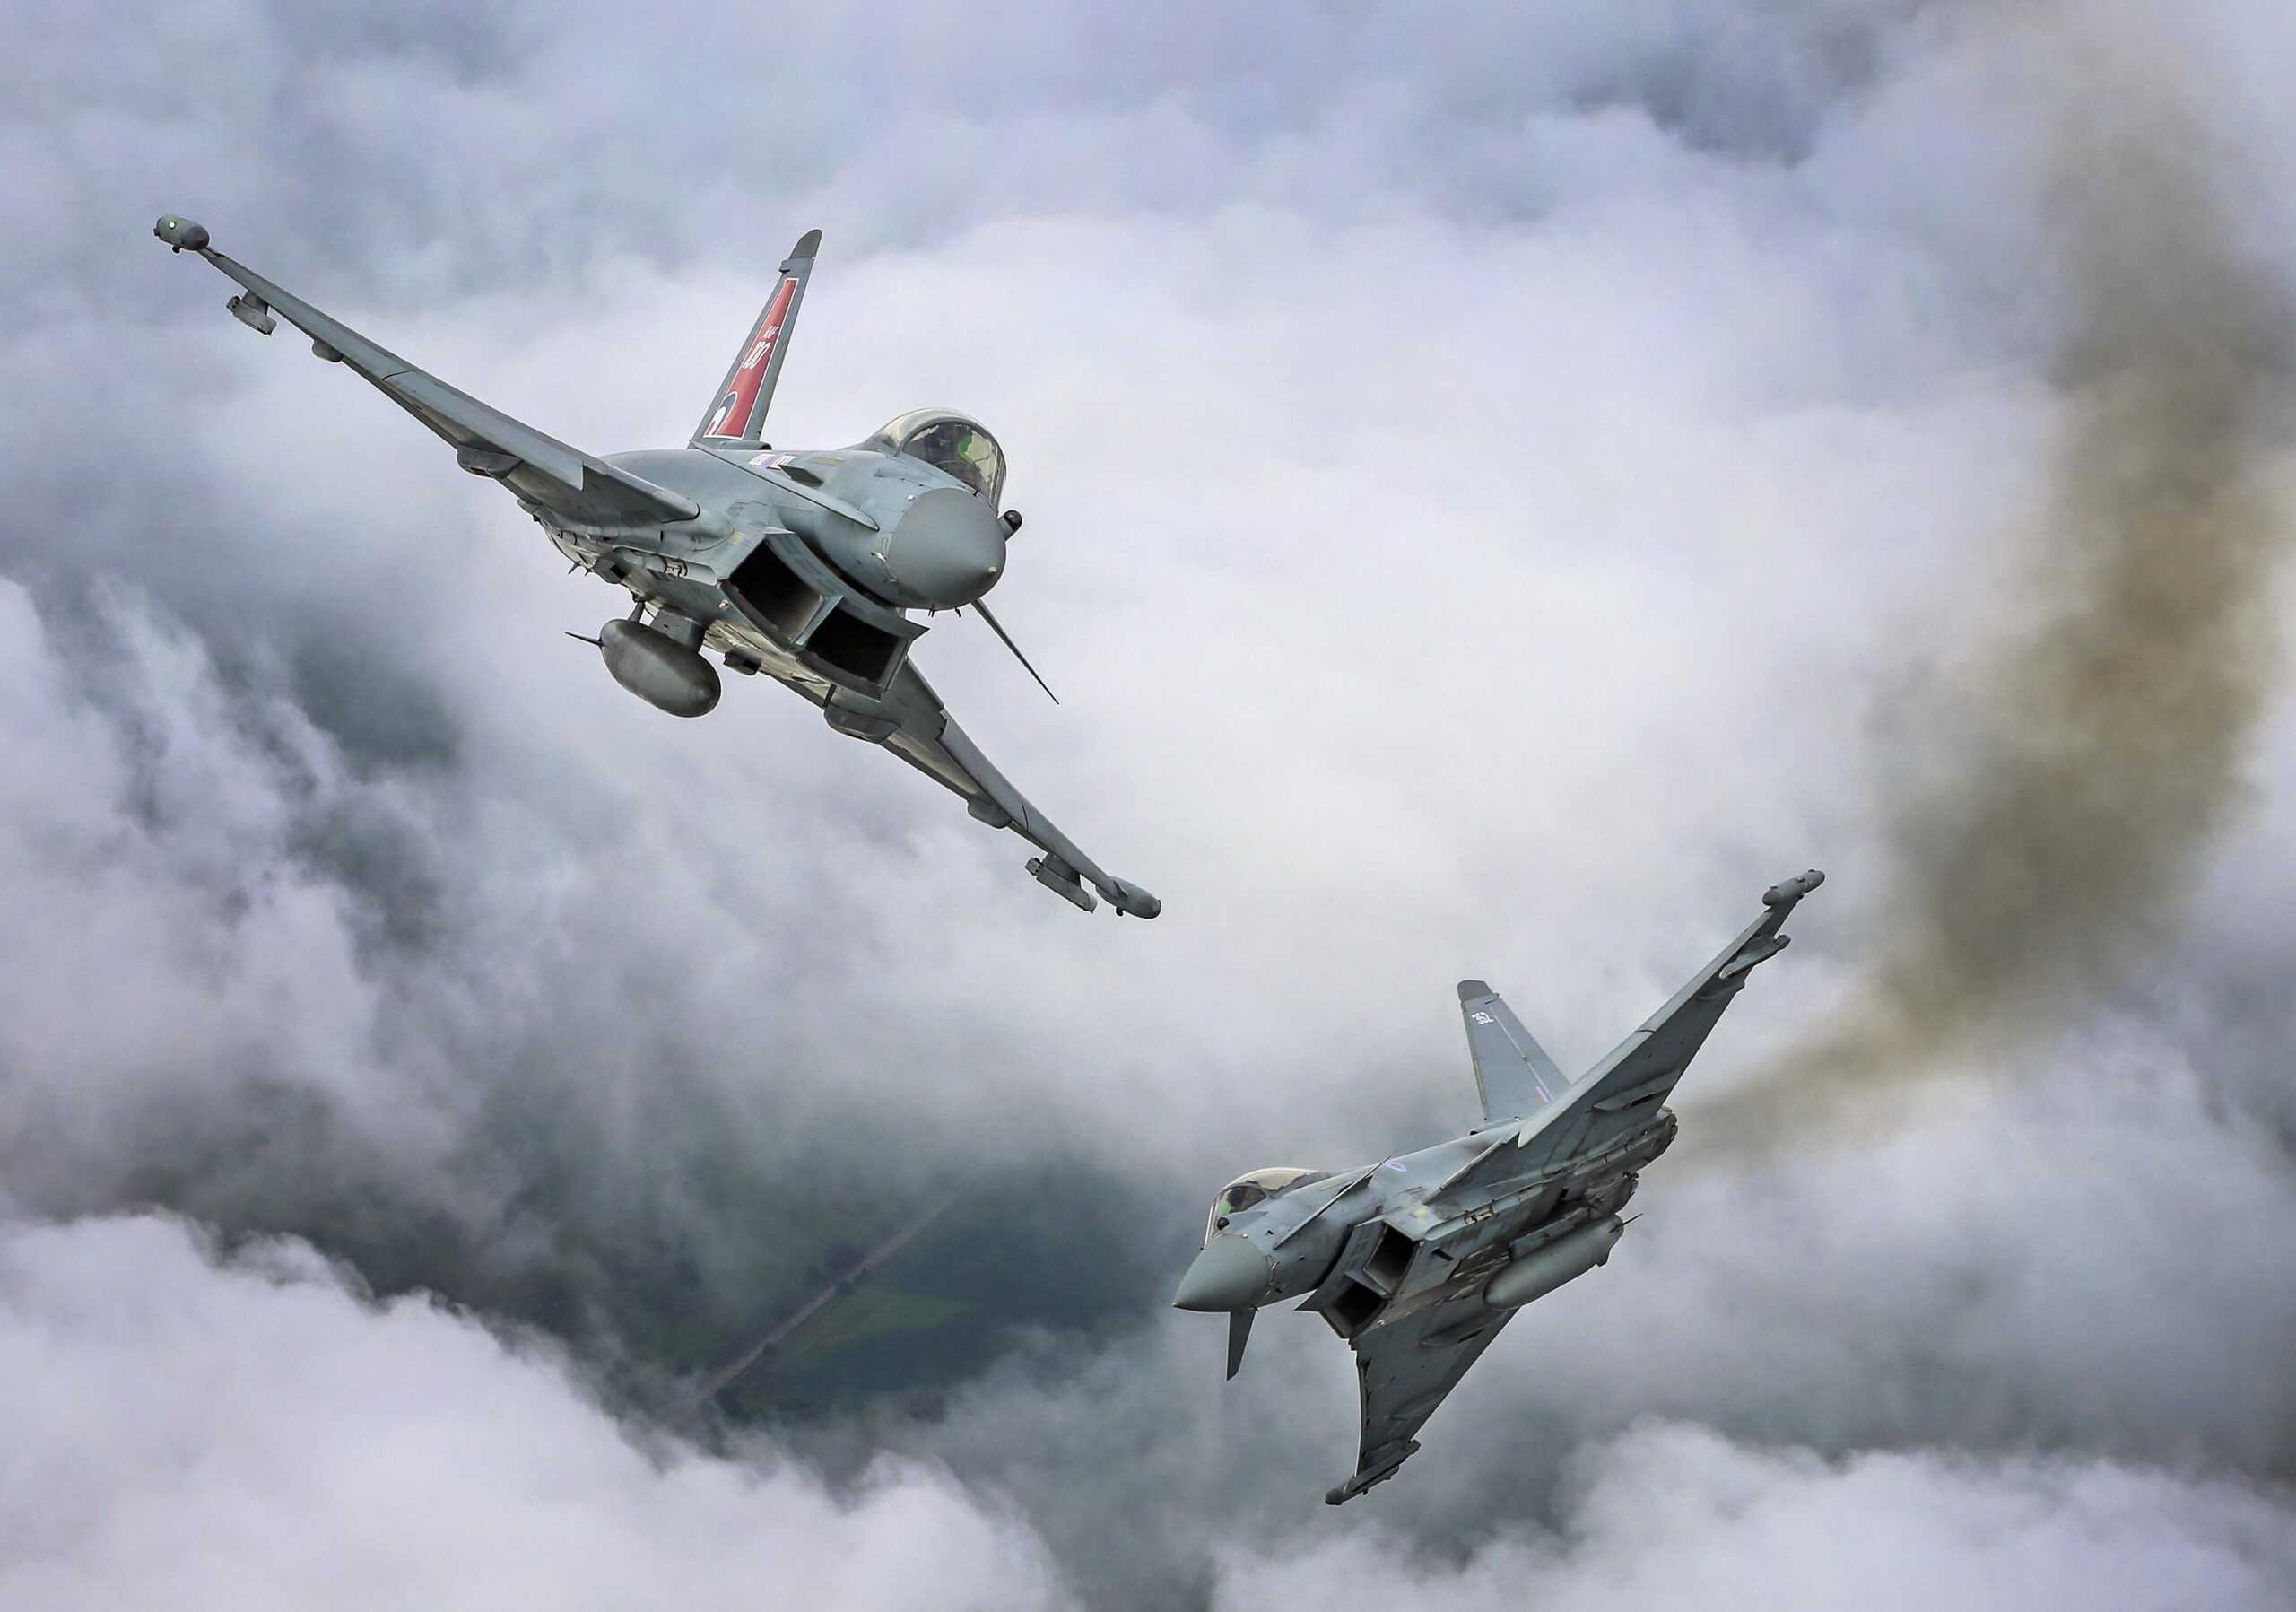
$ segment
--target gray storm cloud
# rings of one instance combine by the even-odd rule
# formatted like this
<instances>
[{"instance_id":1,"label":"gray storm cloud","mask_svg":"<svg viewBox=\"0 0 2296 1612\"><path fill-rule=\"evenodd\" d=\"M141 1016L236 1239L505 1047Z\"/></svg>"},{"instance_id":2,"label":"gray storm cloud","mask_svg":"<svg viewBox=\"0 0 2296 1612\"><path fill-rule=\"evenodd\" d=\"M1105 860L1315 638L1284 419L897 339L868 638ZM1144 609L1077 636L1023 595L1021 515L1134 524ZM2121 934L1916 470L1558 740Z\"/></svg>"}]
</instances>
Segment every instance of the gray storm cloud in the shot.
<instances>
[{"instance_id":1,"label":"gray storm cloud","mask_svg":"<svg viewBox=\"0 0 2296 1612\"><path fill-rule=\"evenodd\" d=\"M1247 10L804 13L755 30L621 9L95 11L1 68L0 179L43 288L0 327L19 493L0 533L0 902L13 945L0 980L2 1424L39 1435L0 1502L77 1543L28 1564L133 1599L158 1539L223 1583L306 1584L422 1538L436 1599L564 1603L643 1579L731 1601L770 1546L824 1596L901 1598L809 1547L934 1560L945 1599L1222 1607L1345 1580L1500 1605L1803 1564L1836 1599L1937 1565L1942 1599L2013 1582L2033 1605L2133 1583L2285 1603L2273 1538L2296 1465L2286 1157L2221 1103L2230 1059L2284 1085L2286 1038L2239 1017L2181 1038L2132 994L2067 1050L2065 1013L2141 962L2171 991L2284 975L2293 902L2219 905L2200 956L2170 946L2180 882L2256 846L2237 809L2247 757L2292 773L2269 631L2238 589L2274 565L2239 548L2274 441L2273 301L2296 226L2268 181L2222 210L2285 98L2223 67L2164 87L2098 43L1930 4L1558 5L1355 6L1328 30ZM937 623L924 663L970 729L1080 840L1169 897L1157 925L1079 925L934 787L754 686L703 725L658 719L560 639L615 608L381 398L222 314L222 284L144 233L178 206L282 281L491 402L600 452L682 434L796 230L828 231L776 431L833 442L920 401L976 408L1006 442L1029 524L997 606L1069 703L1055 712L969 622ZM1735 925L1752 891L1814 854L1837 875L1683 1088L1686 1129L1613 1268L1526 1313L1438 1418L1409 1479L1335 1517L1318 1498L1354 1448L1350 1359L1312 1317L1270 1317L1223 1390L1217 1334L1161 1310L1216 1181L1270 1161L1336 1164L1443 1132L1473 1111L1450 980L1488 975L1560 1052L1598 1051ZM1874 1146L1727 1150L1701 1103L1835 988L1871 979L1848 1050L1978 1065L2031 1033L2028 1080L1952 1082ZM827 1281L841 1241L948 1188L965 1201L837 1320L881 1332L752 1388L696 1452L648 1421ZM2253 65L2288 42L2286 7L2228 0L2176 22ZM2199 575L2155 565L2159 532L2202 547ZM314 1542L298 1561L248 1517L285 1516ZM1879 841L1871 871L1809 842Z\"/></svg>"},{"instance_id":2,"label":"gray storm cloud","mask_svg":"<svg viewBox=\"0 0 2296 1612\"><path fill-rule=\"evenodd\" d=\"M2296 1573L2296 1538L2276 1498L2234 1481L2199 1479L2099 1457L1972 1456L1924 1448L1837 1456L1655 1418L1571 1448L1552 1526L1516 1516L1465 1549L1431 1549L1388 1514L1339 1531L1220 1517L1202 1530L1203 1565L1185 1589L1122 1575L1136 1550L1126 1461L1056 1447L1098 1511L1099 1548L1071 1539L1082 1578L1064 1570L1031 1515L993 1490L968 1489L938 1463L878 1455L847 1482L831 1483L759 1440L716 1455L611 1418L587 1399L570 1364L551 1346L416 1297L378 1303L349 1276L294 1240L263 1240L225 1256L192 1227L156 1216L0 1227L0 1391L15 1461L40 1477L12 1494L0 1550L0 1599L65 1612L152 1596L188 1609L262 1605L610 1608L694 1598L725 1605L1059 1608L1130 1602L1242 1609L1288 1597L1428 1599L1470 1609L1604 1598L1734 1608L1932 1607L1942 1599L2043 1607L2269 1608Z\"/></svg>"},{"instance_id":3,"label":"gray storm cloud","mask_svg":"<svg viewBox=\"0 0 2296 1612\"><path fill-rule=\"evenodd\" d=\"M2054 376L2063 414L2038 510L2004 537L2022 570L2014 602L1970 601L1996 638L1963 660L1944 658L1882 719L1880 935L1848 1004L1748 1085L1700 1110L1700 1123L1770 1146L1852 1103L1979 1065L1999 1068L2121 985L2126 969L2174 939L2205 852L2249 797L2248 771L2281 667L2275 588L2291 536L2290 512L2274 497L2273 458L2287 448L2291 305L2249 259L2229 209L2242 170L2192 102L2201 92L2184 41L2134 7L2036 13L2016 24L2043 70L2044 153L2037 189L2065 306Z\"/></svg>"},{"instance_id":4,"label":"gray storm cloud","mask_svg":"<svg viewBox=\"0 0 2296 1612\"><path fill-rule=\"evenodd\" d=\"M626 1429L585 1398L566 1362L530 1338L505 1337L419 1296L379 1306L301 1242L267 1240L222 1260L192 1228L152 1216L0 1229L0 1364L13 1464L39 1472L38 1494L12 1484L0 1545L0 1603L61 1611L144 1599L189 1609L261 1605L621 1607L697 1601L728 1606L1056 1608L1073 1605L1042 1546L1025 1525L925 1466L888 1462L838 1492L787 1462L722 1460Z\"/></svg>"}]
</instances>

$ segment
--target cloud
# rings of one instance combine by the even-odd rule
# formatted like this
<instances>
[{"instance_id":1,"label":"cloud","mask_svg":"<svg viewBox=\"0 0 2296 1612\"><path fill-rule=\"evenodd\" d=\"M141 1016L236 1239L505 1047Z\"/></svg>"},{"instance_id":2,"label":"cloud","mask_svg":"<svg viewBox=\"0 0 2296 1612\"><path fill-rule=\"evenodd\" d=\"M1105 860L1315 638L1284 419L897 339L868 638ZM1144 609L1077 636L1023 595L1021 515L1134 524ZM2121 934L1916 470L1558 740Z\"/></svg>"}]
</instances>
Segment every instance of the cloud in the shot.
<instances>
[{"instance_id":1,"label":"cloud","mask_svg":"<svg viewBox=\"0 0 2296 1612\"><path fill-rule=\"evenodd\" d=\"M1890 1132L1717 1169L1692 1120L1674 1153L1646 1173L1637 1224L1607 1268L1523 1312L1431 1422L1406 1474L1325 1526L1321 1493L1353 1467L1357 1399L1350 1356L1317 1318L1277 1311L1257 1324L1241 1376L1222 1384L1219 1322L1171 1312L1099 1344L1045 1334L949 1396L945 1408L832 1405L788 1436L831 1470L857 1470L884 1449L944 1464L966 1482L1012 1493L1094 1600L1161 1605L1208 1576L1222 1537L1272 1551L1374 1526L1435 1558L1465 1555L1524 1527L1564 1530L1581 1483L1573 1464L1654 1416L1753 1450L1783 1444L1836 1465L1896 1450L1995 1471L2030 1460L2100 1463L2271 1496L2296 1482L2296 1410L2278 1364L2296 1306L2272 1243L2296 1190L2281 1156L2248 1127L2210 1113L2205 1079L2154 1046L2069 1060L2009 1086L1974 1081ZM1674 1535L1654 1525L1651 1549L1671 1549Z\"/></svg>"},{"instance_id":2,"label":"cloud","mask_svg":"<svg viewBox=\"0 0 2296 1612\"><path fill-rule=\"evenodd\" d=\"M158 1587L187 1607L258 1599L364 1604L608 1606L666 1597L1043 1608L1073 1604L1061 1571L1011 1502L960 1485L935 1464L876 1456L852 1483L833 1483L754 1440L735 1458L708 1455L601 1412L554 1349L417 1297L378 1303L303 1244L269 1240L222 1256L179 1222L139 1216L7 1229L0 1237L0 1343L18 1478L0 1493L14 1522L0 1560L0 1590L46 1607L112 1605ZM1465 1555L1431 1556L1379 1520L1340 1533L1287 1529L1273 1541L1227 1519L1203 1541L1202 1594L1216 1608L1335 1586L1479 1607L1605 1585L1634 1597L1694 1596L1714 1605L1929 1604L1940 1593L2041 1606L2271 1606L2296 1582L2285 1494L2173 1470L2092 1458L1976 1458L1926 1448L1831 1458L1804 1448L1739 1442L1699 1427L1648 1420L1568 1452L1554 1524L1518 1517ZM1126 1556L1120 1530L1104 1540L1113 1561Z\"/></svg>"},{"instance_id":3,"label":"cloud","mask_svg":"<svg viewBox=\"0 0 2296 1612\"><path fill-rule=\"evenodd\" d=\"M553 1351L417 1297L377 1305L300 1243L265 1242L222 1260L178 1222L143 1216L0 1229L0 1351L12 1448L0 1498L11 1521L0 1550L0 1599L61 1609L157 1598L183 1608L274 1604L610 1607L700 1598L720 1604L1048 1608L1070 1604L1054 1567L1022 1521L925 1467L887 1460L841 1489L761 1449L741 1462L712 1458L616 1423L590 1402Z\"/></svg>"},{"instance_id":4,"label":"cloud","mask_svg":"<svg viewBox=\"0 0 2296 1612\"><path fill-rule=\"evenodd\" d=\"M2066 412L2038 510L2015 532L2031 572L2007 633L1950 666L1889 716L1884 821L1892 922L1865 985L1843 1011L1766 1072L1762 1090L1707 1117L1770 1141L1840 1102L1961 1069L1972 1053L1998 1061L2096 1003L2176 927L2196 870L2248 795L2253 749L2279 692L2275 586L2289 533L2274 470L2286 457L2291 371L2285 292L2257 275L2231 222L2239 155L2205 130L2197 65L2140 9L2122 5L2109 28L2051 26L2039 37L2064 43L2045 80L2039 196L2068 302L2054 366Z\"/></svg>"},{"instance_id":5,"label":"cloud","mask_svg":"<svg viewBox=\"0 0 2296 1612\"><path fill-rule=\"evenodd\" d=\"M963 1278L964 1320L843 1357L844 1379L768 1374L678 1469L739 1471L758 1416L842 1495L890 1451L996 1531L1010 1513L1090 1605L1203 1604L1274 1573L1317 1581L1370 1529L1416 1574L1439 1558L1589 1572L1602 1473L1633 1472L1644 1413L1708 1485L1885 1527L2031 1494L2042 1555L2095 1482L2156 1494L2177 1525L2135 1536L2175 1586L2292 1470L2279 1354L2296 1299L2269 1235L2288 1216L2287 878L2272 823L2296 776L2285 676L2248 632L2287 588L2272 564L2155 570L2162 530L2277 532L2291 485L2268 327L2296 263L2272 5L2184 16L2183 135L2149 144L2160 86L2087 97L2068 192L2046 111L2094 77L2040 22L1961 5L1675 4L1655 11L1355 8L1323 30L1244 13L807 16L746 34L606 12L94 13L37 45L0 125L34 288L0 328L18 492L0 526L0 1175L30 1221L157 1207L209 1224L221 1246L300 1236L384 1295L426 1293L549 1338L634 1428L788 1311L852 1245L945 1192L960 1202L879 1297ZM776 440L849 440L909 404L953 401L996 427L1028 519L996 607L1068 703L1052 709L969 622L935 623L918 658L988 754L1087 848L1168 900L1154 925L1080 920L935 787L754 684L694 725L626 701L561 629L594 630L615 596L558 572L528 522L356 380L220 317L224 285L144 236L161 207L461 387L596 451L678 439L798 230L828 236L777 408ZM1215 1330L1161 1310L1215 1184L1252 1163L1343 1163L1447 1134L1473 1112L1450 982L1492 978L1567 1064L1589 1062L1745 919L1764 884L1815 861L1834 874L1683 1086L1684 1131L1621 1259L1511 1327L1401 1481L1335 1514L1318 1503L1352 1450L1348 1356L1310 1320L1267 1321L1224 1392ZM1918 1025L1928 1083L1885 1126L1796 1124L1788 1149L1726 1147L1731 1093L1892 992L1981 1026ZM2121 638L2127 600L2199 581L2202 630ZM2068 701L2066 667L2127 649L2138 698ZM2008 1573L2002 1540L1972 1531L1940 1554ZM1698 1506L1657 1558L1705 1560ZM1937 876L2006 846L2012 878ZM364 1329L430 1311L336 1302ZM2019 902L2035 869L2083 902ZM2244 203L2198 215L2201 172ZM2004 536L2113 538L2071 553Z\"/></svg>"},{"instance_id":6,"label":"cloud","mask_svg":"<svg viewBox=\"0 0 2296 1612\"><path fill-rule=\"evenodd\" d=\"M1935 1451L1872 1453L1831 1461L1802 1450L1737 1445L1703 1430L1652 1421L1574 1457L1575 1493L1561 1527L1551 1532L1509 1531L1463 1559L1431 1560L1374 1529L1264 1556L1239 1547L1230 1557L1214 1608L1246 1608L1279 1595L1430 1601L1466 1609L1511 1608L1533 1601L1613 1599L1634 1604L1690 1601L1710 1608L1929 1608L1946 1600L2041 1608L2265 1608L2281 1604L2296 1577L2286 1497L2107 1461L2014 1459L1988 1463Z\"/></svg>"}]
</instances>

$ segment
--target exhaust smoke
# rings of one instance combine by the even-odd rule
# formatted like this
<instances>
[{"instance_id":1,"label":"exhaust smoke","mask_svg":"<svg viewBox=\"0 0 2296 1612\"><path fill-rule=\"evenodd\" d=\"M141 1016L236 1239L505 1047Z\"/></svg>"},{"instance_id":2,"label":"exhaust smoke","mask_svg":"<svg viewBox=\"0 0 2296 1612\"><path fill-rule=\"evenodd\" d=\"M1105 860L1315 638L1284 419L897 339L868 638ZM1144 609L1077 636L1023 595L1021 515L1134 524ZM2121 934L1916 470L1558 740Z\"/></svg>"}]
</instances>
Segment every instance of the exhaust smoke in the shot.
<instances>
[{"instance_id":1,"label":"exhaust smoke","mask_svg":"<svg viewBox=\"0 0 2296 1612\"><path fill-rule=\"evenodd\" d=\"M1882 940L1851 1002L1756 1082L1698 1110L1700 1132L1754 1146L1844 1112L1845 1102L1900 1094L1942 1072L1991 1062L2063 1027L2074 1009L2114 988L2134 960L2172 937L2181 885L2244 796L2243 763L2272 693L2279 658L2271 595L2289 531L2265 479L2287 424L2289 310L2241 261L2217 183L2216 133L2197 120L2173 41L2135 27L2127 7L2057 6L2022 24L2057 74L2042 201L2070 306L2055 369L2065 419L2044 501L2017 541L2030 553L2034 595L2029 624L1918 699L1888 735Z\"/></svg>"}]
</instances>

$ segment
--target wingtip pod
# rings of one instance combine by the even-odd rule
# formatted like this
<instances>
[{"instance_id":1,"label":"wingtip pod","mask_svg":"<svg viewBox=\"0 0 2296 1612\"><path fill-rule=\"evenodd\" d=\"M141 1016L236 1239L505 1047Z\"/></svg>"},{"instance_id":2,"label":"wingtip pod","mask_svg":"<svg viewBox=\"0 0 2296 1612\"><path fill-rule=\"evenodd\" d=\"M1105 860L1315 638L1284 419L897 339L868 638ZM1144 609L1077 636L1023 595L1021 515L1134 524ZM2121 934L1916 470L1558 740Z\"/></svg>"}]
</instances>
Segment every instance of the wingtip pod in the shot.
<instances>
[{"instance_id":1,"label":"wingtip pod","mask_svg":"<svg viewBox=\"0 0 2296 1612\"><path fill-rule=\"evenodd\" d=\"M1160 899L1126 881L1119 879L1113 882L1113 889L1107 893L1111 904L1119 913L1143 919L1152 919L1160 915L1162 909Z\"/></svg>"},{"instance_id":2,"label":"wingtip pod","mask_svg":"<svg viewBox=\"0 0 2296 1612\"><path fill-rule=\"evenodd\" d=\"M1788 907L1823 884L1825 876L1822 871L1813 868L1790 879L1773 885L1765 891L1761 898L1764 905L1771 908Z\"/></svg>"},{"instance_id":3,"label":"wingtip pod","mask_svg":"<svg viewBox=\"0 0 2296 1612\"><path fill-rule=\"evenodd\" d=\"M153 231L155 236L178 253L183 250L204 251L209 246L211 238L208 231L199 223L174 215L162 215L156 222Z\"/></svg>"},{"instance_id":4,"label":"wingtip pod","mask_svg":"<svg viewBox=\"0 0 2296 1612\"><path fill-rule=\"evenodd\" d=\"M1416 1440L1407 1440L1382 1451L1359 1472L1342 1484L1327 1490L1325 1499L1327 1505L1340 1505L1395 1476L1403 1463L1422 1447Z\"/></svg>"}]
</instances>

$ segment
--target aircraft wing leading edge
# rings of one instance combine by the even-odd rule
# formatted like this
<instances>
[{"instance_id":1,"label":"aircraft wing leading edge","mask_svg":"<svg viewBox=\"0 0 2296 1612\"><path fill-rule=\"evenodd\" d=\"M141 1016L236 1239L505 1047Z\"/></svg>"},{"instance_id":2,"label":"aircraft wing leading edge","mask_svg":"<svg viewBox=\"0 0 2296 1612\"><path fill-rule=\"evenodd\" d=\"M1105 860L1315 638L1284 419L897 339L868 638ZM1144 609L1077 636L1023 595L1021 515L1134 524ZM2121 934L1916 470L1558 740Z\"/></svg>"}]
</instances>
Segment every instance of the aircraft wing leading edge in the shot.
<instances>
[{"instance_id":1,"label":"aircraft wing leading edge","mask_svg":"<svg viewBox=\"0 0 2296 1612\"><path fill-rule=\"evenodd\" d=\"M219 251L202 245L190 248L241 286L248 295L231 299L231 311L252 328L268 334L274 313L312 338L314 354L352 370L457 449L464 468L501 480L517 497L571 520L609 526L657 526L694 519L700 508L681 495L565 444L471 396L381 346Z\"/></svg>"},{"instance_id":2,"label":"aircraft wing leading edge","mask_svg":"<svg viewBox=\"0 0 2296 1612\"><path fill-rule=\"evenodd\" d=\"M935 692L913 666L904 664L879 707L898 723L882 740L884 747L964 800L972 816L994 828L1009 828L1045 854L1026 865L1039 881L1087 912L1096 905L1086 882L1121 913L1142 918L1156 917L1162 909L1158 897L1109 873L1079 848L1001 773L949 714ZM793 681L787 684L817 704L828 704L833 697L822 687Z\"/></svg>"},{"instance_id":3,"label":"aircraft wing leading edge","mask_svg":"<svg viewBox=\"0 0 2296 1612\"><path fill-rule=\"evenodd\" d=\"M1639 1127L1671 1092L1736 994L1743 989L1752 968L1784 949L1789 938L1779 932L1798 901L1822 882L1823 875L1813 869L1764 893L1765 915L1746 928L1599 1063L1571 1085L1563 1101L1525 1120L1518 1134L1518 1144L1552 1164L1579 1154L1600 1153L1621 1136Z\"/></svg>"},{"instance_id":4,"label":"aircraft wing leading edge","mask_svg":"<svg viewBox=\"0 0 2296 1612\"><path fill-rule=\"evenodd\" d=\"M1121 913L1150 919L1161 912L1161 902L1152 894L1109 873L1085 854L1004 777L948 713L914 667L903 666L894 691L901 696L902 726L886 743L905 759L967 798L971 815L993 827L1008 827L1046 854L1029 862L1028 868L1045 885L1089 912L1093 903L1079 880L1087 881Z\"/></svg>"},{"instance_id":5,"label":"aircraft wing leading edge","mask_svg":"<svg viewBox=\"0 0 2296 1612\"><path fill-rule=\"evenodd\" d=\"M1515 1137L1531 1155L1507 1161L1509 1176L1600 1153L1628 1133L1646 1128L1754 966L1785 948L1782 926L1800 899L1823 881L1815 869L1765 891L1765 914L1742 932L1605 1059L1576 1082L1564 1084L1551 1059L1485 982L1461 981L1457 989L1488 1120L1526 1112ZM1340 1504L1390 1477L1418 1447L1413 1438L1516 1311L1502 1306L1460 1318L1462 1305L1448 1302L1413 1309L1393 1321L1376 1320L1349 1339L1356 1355L1361 1410L1358 1471L1326 1494L1327 1503ZM1501 1139L1483 1157L1506 1150Z\"/></svg>"},{"instance_id":6,"label":"aircraft wing leading edge","mask_svg":"<svg viewBox=\"0 0 2296 1612\"><path fill-rule=\"evenodd\" d=\"M316 356L347 366L456 449L462 468L499 480L524 501L577 528L654 528L699 519L704 511L686 497L548 436L432 376L213 248L206 230L180 217L162 216L153 233L177 250L196 252L244 289L228 306L237 318L267 335L282 318L310 337ZM1161 911L1159 899L1099 867L1010 783L954 722L919 674L905 665L882 700L859 711L844 706L831 688L777 669L777 678L821 706L839 730L878 741L965 800L973 817L996 828L1009 827L1044 853L1026 865L1041 884L1088 912L1097 904L1086 884L1124 914L1151 919ZM782 277L697 433L696 441L742 442L757 438L821 236L811 231L781 266ZM829 501L792 484L788 488L820 503Z\"/></svg>"},{"instance_id":7,"label":"aircraft wing leading edge","mask_svg":"<svg viewBox=\"0 0 2296 1612\"><path fill-rule=\"evenodd\" d=\"M1419 1447L1413 1436L1436 1411L1516 1311L1491 1311L1487 1326L1467 1337L1430 1342L1427 1336L1437 1329L1448 1311L1440 1305L1422 1309L1396 1321L1373 1325L1351 1340L1358 1372L1361 1425L1357 1471L1345 1482L1326 1492L1326 1503L1340 1504L1391 1477Z\"/></svg>"}]
</instances>

